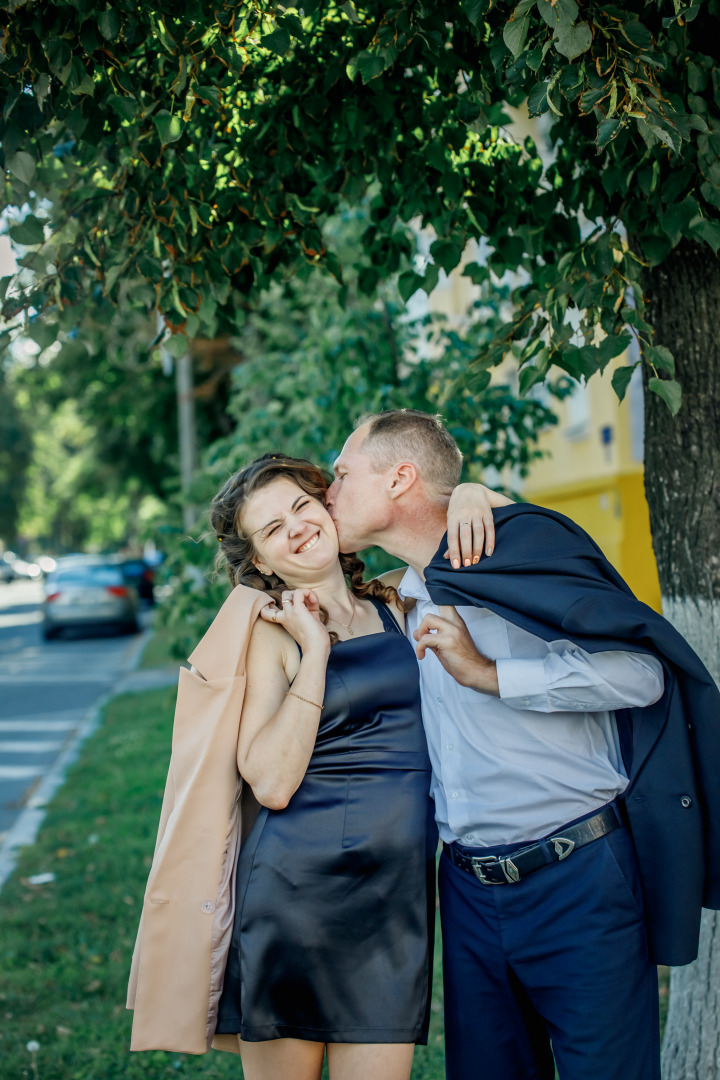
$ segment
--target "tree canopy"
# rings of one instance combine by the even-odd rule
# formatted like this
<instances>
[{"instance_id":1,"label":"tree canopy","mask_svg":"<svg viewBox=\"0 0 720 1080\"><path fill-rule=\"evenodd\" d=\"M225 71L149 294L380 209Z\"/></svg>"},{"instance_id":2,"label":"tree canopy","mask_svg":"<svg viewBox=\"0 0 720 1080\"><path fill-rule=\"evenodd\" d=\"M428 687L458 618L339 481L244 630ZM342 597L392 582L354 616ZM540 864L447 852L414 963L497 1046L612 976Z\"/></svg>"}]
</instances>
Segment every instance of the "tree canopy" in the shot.
<instances>
[{"instance_id":1,"label":"tree canopy","mask_svg":"<svg viewBox=\"0 0 720 1080\"><path fill-rule=\"evenodd\" d=\"M134 2L3 0L0 77L5 104L2 128L7 203L21 209L9 231L14 242L27 249L19 277L2 281L5 316L43 310L68 327L73 303L94 293L119 302L129 292L162 310L179 352L189 338L231 334L249 301L272 282L323 270L342 282L345 270L325 232L325 221L342 204L370 200L371 220L353 257L363 290L373 294L378 282L397 273L403 299L459 265L470 239L483 240L479 256L462 270L476 283L516 272L515 308L473 359L470 385L477 391L487 385L490 368L511 350L521 363L521 388L526 391L555 365L577 378L602 369L627 346L632 326L650 370L649 386L676 411L681 400L671 352L653 341L642 302L641 269L659 264L683 237L718 250L720 243L718 1L636 0L621 5L563 0L362 3L308 0L300 6L267 3ZM512 109L526 107L532 116L547 116L552 155L543 157L532 139L516 140L511 131ZM429 260L413 254L416 225L434 230ZM621 397L632 370L622 367L613 378Z\"/></svg>"}]
</instances>

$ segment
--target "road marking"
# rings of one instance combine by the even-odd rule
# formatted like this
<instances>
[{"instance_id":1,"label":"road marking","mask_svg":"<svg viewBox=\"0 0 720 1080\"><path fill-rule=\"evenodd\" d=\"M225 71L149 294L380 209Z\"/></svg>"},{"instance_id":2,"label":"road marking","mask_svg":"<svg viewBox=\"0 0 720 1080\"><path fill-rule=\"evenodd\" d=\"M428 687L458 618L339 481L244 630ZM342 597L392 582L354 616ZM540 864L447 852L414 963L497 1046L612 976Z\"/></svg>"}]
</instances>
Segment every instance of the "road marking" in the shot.
<instances>
[{"instance_id":1,"label":"road marking","mask_svg":"<svg viewBox=\"0 0 720 1080\"><path fill-rule=\"evenodd\" d=\"M44 770L42 767L32 766L8 766L0 765L0 780L21 780L33 778L42 774Z\"/></svg>"},{"instance_id":2,"label":"road marking","mask_svg":"<svg viewBox=\"0 0 720 1080\"><path fill-rule=\"evenodd\" d=\"M29 670L23 674L6 674L0 671L0 682L5 686L32 685L73 684L78 686L96 684L112 684L117 677L117 672L90 674L85 673L80 677L71 673L34 673Z\"/></svg>"},{"instance_id":3,"label":"road marking","mask_svg":"<svg viewBox=\"0 0 720 1080\"><path fill-rule=\"evenodd\" d=\"M77 727L84 714L79 712L78 714L68 714L68 719L53 719L44 715L37 716L17 717L0 720L0 734L9 733L42 732L58 732L69 731Z\"/></svg>"},{"instance_id":4,"label":"road marking","mask_svg":"<svg viewBox=\"0 0 720 1080\"><path fill-rule=\"evenodd\" d=\"M49 753L61 749L63 745L63 741L6 741L0 740L0 755L7 753Z\"/></svg>"},{"instance_id":5,"label":"road marking","mask_svg":"<svg viewBox=\"0 0 720 1080\"><path fill-rule=\"evenodd\" d=\"M19 625L28 625L42 621L42 613L38 611L31 611L31 612L12 614L0 614L0 628Z\"/></svg>"}]
</instances>

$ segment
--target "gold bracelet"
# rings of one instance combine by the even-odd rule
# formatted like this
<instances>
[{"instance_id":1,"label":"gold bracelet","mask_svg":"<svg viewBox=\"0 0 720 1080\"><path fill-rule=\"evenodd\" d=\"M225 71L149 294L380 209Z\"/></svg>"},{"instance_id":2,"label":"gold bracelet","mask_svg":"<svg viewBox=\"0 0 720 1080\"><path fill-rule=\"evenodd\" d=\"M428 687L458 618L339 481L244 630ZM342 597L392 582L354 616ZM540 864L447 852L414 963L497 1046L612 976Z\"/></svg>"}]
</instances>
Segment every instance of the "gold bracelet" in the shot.
<instances>
[{"instance_id":1,"label":"gold bracelet","mask_svg":"<svg viewBox=\"0 0 720 1080\"><path fill-rule=\"evenodd\" d=\"M322 711L324 709L324 705L322 705L303 697L292 690L288 690L286 693L286 696L290 695L294 696L300 700L307 703L311 704L318 708Z\"/></svg>"}]
</instances>

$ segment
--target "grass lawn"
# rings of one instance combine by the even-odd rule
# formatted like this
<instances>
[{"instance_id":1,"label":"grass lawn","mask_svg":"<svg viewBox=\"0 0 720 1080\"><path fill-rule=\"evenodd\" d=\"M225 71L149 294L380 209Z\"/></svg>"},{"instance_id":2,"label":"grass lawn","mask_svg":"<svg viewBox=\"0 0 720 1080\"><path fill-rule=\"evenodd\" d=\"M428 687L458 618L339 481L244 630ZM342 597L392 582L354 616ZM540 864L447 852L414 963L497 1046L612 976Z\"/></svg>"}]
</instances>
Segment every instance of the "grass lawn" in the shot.
<instances>
[{"instance_id":1,"label":"grass lawn","mask_svg":"<svg viewBox=\"0 0 720 1080\"><path fill-rule=\"evenodd\" d=\"M153 635L148 643L144 648L140 664L141 670L154 667L179 666L181 661L177 656L173 655L171 651L169 630L165 627L159 625L156 612L153 630Z\"/></svg>"},{"instance_id":2,"label":"grass lawn","mask_svg":"<svg viewBox=\"0 0 720 1080\"><path fill-rule=\"evenodd\" d=\"M166 1077L203 1077L212 1080L239 1080L242 1074L238 1057L213 1051L200 1057L164 1052L129 1054L130 1015L124 1006L128 970L159 813L169 753L174 689L118 697L107 706L104 724L85 745L82 756L52 804L36 845L23 851L17 870L0 897L0 1077L4 1080L157 1080ZM444 1065L438 940L436 951L433 1008L429 1047L416 1050L413 1080L443 1080ZM55 882L31 886L29 877L53 872ZM667 972L661 972L661 1004L666 1004ZM34 1063L26 1047L31 1040L39 1044Z\"/></svg>"},{"instance_id":3,"label":"grass lawn","mask_svg":"<svg viewBox=\"0 0 720 1080\"><path fill-rule=\"evenodd\" d=\"M213 1051L201 1057L161 1052L129 1054L130 1015L124 1007L128 970L156 829L169 753L174 689L118 697L107 706L105 723L84 746L83 754L53 802L36 845L23 851L17 870L0 895L0 1072L1 1080L159 1080L163 1077L202 1077L214 1080L239 1080L242 1074L238 1057ZM417 1049L413 1080L441 1080L444 1075L439 975L437 971L430 1047ZM27 879L42 873L55 873L54 883L32 886ZM35 1071L26 1045L30 1040L39 1043Z\"/></svg>"}]
</instances>

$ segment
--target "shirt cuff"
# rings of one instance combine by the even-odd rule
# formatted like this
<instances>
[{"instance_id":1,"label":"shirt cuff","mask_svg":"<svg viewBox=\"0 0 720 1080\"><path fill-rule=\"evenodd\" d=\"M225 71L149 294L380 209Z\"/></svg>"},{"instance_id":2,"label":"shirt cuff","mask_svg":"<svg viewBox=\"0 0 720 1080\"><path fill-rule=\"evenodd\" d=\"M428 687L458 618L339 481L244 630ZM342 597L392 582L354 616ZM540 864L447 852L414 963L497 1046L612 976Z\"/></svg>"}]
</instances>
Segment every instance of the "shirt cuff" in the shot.
<instances>
[{"instance_id":1,"label":"shirt cuff","mask_svg":"<svg viewBox=\"0 0 720 1080\"><path fill-rule=\"evenodd\" d=\"M497 659L496 666L500 699L514 708L523 709L548 710L550 705L546 679L544 658L536 659Z\"/></svg>"}]
</instances>

